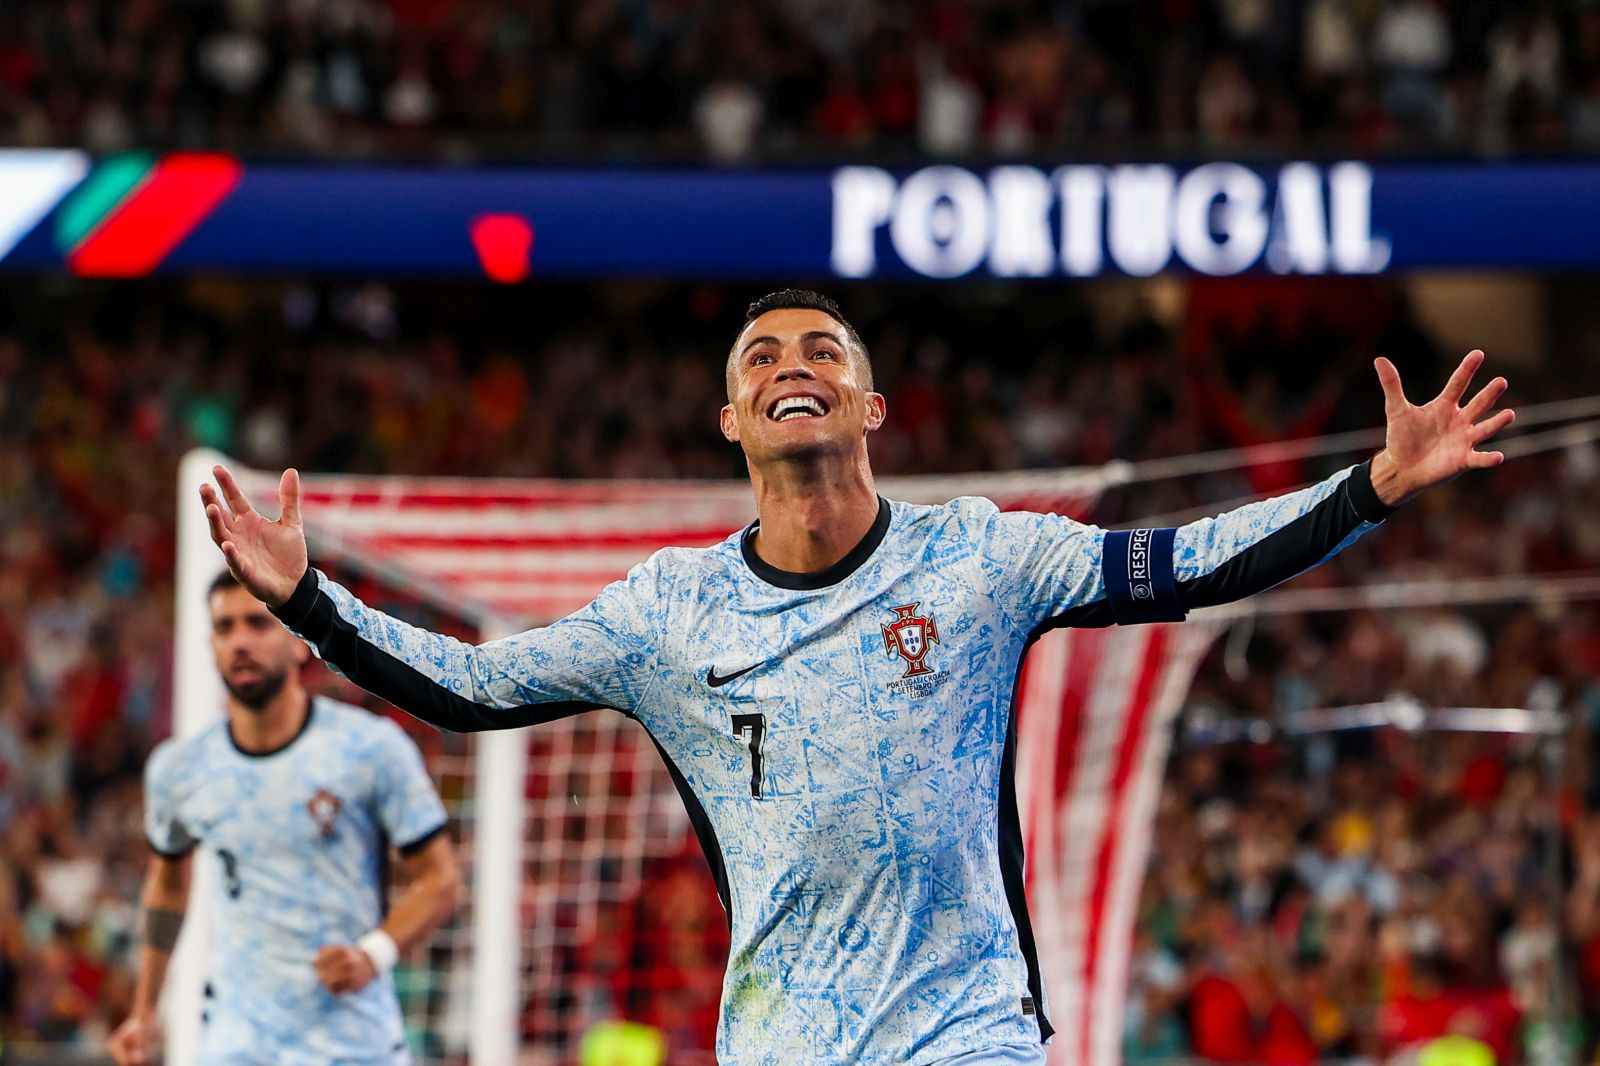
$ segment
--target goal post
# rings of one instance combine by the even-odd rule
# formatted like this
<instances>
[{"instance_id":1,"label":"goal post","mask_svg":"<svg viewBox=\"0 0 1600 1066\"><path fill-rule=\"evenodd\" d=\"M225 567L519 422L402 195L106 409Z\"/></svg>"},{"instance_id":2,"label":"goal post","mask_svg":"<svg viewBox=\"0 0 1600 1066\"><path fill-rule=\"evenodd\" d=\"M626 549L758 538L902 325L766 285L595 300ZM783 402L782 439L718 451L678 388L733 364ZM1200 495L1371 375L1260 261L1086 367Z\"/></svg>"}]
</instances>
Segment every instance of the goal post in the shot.
<instances>
[{"instance_id":1,"label":"goal post","mask_svg":"<svg viewBox=\"0 0 1600 1066\"><path fill-rule=\"evenodd\" d=\"M225 694L210 651L210 630L205 591L224 567L223 558L213 542L198 491L200 485L211 481L211 468L226 458L213 450L202 449L189 452L181 461L178 473L177 549L175 583L174 695L173 728L175 737L193 736L223 716ZM161 1002L168 1061L187 1064L197 1058L204 979L204 958L210 943L212 861L203 847L195 852L186 919L168 971Z\"/></svg>"},{"instance_id":2,"label":"goal post","mask_svg":"<svg viewBox=\"0 0 1600 1066\"><path fill-rule=\"evenodd\" d=\"M528 758L528 728L487 732L476 738L476 819L473 845L473 953L470 1045L473 1063L483 1066L515 1066L518 1058L521 975L521 895ZM511 634L516 627L492 618L483 627L484 635L491 639Z\"/></svg>"}]
</instances>

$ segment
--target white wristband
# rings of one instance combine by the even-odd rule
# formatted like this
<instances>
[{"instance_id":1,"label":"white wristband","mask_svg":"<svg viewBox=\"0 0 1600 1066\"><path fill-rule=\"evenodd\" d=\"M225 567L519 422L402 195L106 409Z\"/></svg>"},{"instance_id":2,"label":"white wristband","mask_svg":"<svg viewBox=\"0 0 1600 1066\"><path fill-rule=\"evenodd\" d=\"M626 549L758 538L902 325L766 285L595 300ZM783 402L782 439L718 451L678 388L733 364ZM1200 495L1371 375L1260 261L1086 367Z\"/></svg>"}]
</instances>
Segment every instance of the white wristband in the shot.
<instances>
[{"instance_id":1,"label":"white wristband","mask_svg":"<svg viewBox=\"0 0 1600 1066\"><path fill-rule=\"evenodd\" d=\"M393 938L380 927L365 934L357 940L356 944L371 960L376 970L381 974L391 971L399 959L399 948Z\"/></svg>"}]
</instances>

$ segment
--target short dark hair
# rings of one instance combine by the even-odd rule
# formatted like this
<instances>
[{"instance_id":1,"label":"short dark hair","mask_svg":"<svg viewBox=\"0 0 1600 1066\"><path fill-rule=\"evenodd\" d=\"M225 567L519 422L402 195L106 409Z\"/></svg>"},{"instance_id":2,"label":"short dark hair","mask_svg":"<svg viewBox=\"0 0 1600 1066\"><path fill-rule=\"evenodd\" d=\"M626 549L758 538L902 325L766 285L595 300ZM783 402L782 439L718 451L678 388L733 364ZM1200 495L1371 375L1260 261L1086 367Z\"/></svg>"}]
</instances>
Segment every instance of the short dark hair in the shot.
<instances>
[{"instance_id":1,"label":"short dark hair","mask_svg":"<svg viewBox=\"0 0 1600 1066\"><path fill-rule=\"evenodd\" d=\"M845 317L836 302L827 296L813 290L790 288L776 291L761 297L748 305L741 330L759 317L771 311L783 309L798 309L819 311L834 319L841 327L857 361L857 368L866 389L871 392L873 381L869 353L857 330ZM727 371L730 400L733 392L733 350L730 349Z\"/></svg>"},{"instance_id":2,"label":"short dark hair","mask_svg":"<svg viewBox=\"0 0 1600 1066\"><path fill-rule=\"evenodd\" d=\"M207 600L216 593L244 587L229 570L223 570L210 584L207 591Z\"/></svg>"}]
</instances>

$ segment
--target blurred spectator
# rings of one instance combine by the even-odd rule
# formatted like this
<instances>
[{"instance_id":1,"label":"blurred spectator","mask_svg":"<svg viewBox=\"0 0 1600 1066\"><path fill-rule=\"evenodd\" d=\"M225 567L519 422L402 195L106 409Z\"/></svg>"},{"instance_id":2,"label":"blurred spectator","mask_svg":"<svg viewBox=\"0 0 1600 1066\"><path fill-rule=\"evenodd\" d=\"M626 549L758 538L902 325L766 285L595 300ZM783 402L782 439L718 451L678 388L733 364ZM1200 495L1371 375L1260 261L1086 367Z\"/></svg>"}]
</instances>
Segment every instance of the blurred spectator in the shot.
<instances>
[{"instance_id":1,"label":"blurred spectator","mask_svg":"<svg viewBox=\"0 0 1600 1066\"><path fill-rule=\"evenodd\" d=\"M513 0L435 4L419 19L410 0L193 4L174 0L15 0L0 10L0 137L12 144L86 145L99 152L173 146L353 154L523 155L599 152L608 157L698 154L721 160L849 152L965 154L980 126L995 153L1235 152L1268 139L1284 152L1303 139L1329 152L1585 148L1595 139L1596 15L1589 4L1485 4L1464 0L1316 0L1306 5L1260 0L1198 0L1147 8L1128 3L1064 5L1035 0L906 3L901 0L757 0L732 6L704 0Z\"/></svg>"},{"instance_id":2,"label":"blurred spectator","mask_svg":"<svg viewBox=\"0 0 1600 1066\"><path fill-rule=\"evenodd\" d=\"M1437 0L1398 0L1384 7L1375 27L1374 62L1388 79L1382 94L1385 108L1404 127L1433 132L1439 128L1441 103L1438 78L1450 61L1451 41L1449 27Z\"/></svg>"},{"instance_id":3,"label":"blurred spectator","mask_svg":"<svg viewBox=\"0 0 1600 1066\"><path fill-rule=\"evenodd\" d=\"M763 101L747 79L730 72L713 80L702 92L694 107L694 118L697 130L708 154L716 161L729 162L747 159L753 152L762 119Z\"/></svg>"}]
</instances>

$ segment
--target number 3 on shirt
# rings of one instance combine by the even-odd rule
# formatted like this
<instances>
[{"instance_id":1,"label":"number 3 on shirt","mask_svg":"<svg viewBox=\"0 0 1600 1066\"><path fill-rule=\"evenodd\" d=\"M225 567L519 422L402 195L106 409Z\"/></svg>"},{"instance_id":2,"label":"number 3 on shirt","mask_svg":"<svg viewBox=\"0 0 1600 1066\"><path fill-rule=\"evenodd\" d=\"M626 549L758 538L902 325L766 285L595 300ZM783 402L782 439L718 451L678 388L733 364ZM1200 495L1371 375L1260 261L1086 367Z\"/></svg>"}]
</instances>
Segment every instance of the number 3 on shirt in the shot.
<instances>
[{"instance_id":1,"label":"number 3 on shirt","mask_svg":"<svg viewBox=\"0 0 1600 1066\"><path fill-rule=\"evenodd\" d=\"M224 848L217 851L217 856L223 867L223 873L225 888L230 899L238 899L241 892L241 885L238 873L238 864L235 855L229 850Z\"/></svg>"},{"instance_id":2,"label":"number 3 on shirt","mask_svg":"<svg viewBox=\"0 0 1600 1066\"><path fill-rule=\"evenodd\" d=\"M761 798L762 761L762 749L765 731L765 715L760 713L739 713L730 715L735 736L747 741L751 757L752 766L751 777L751 794L753 798Z\"/></svg>"}]
</instances>

